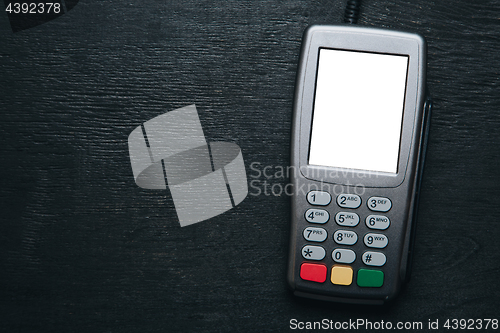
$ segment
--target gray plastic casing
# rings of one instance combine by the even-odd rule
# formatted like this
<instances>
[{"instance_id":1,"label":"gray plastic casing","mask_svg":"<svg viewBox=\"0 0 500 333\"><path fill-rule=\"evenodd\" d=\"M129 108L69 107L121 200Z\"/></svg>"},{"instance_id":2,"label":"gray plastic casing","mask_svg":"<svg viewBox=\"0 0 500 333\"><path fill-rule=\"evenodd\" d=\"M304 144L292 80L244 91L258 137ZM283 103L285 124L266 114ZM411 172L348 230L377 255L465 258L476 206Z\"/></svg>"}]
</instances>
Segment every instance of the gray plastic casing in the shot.
<instances>
[{"instance_id":1,"label":"gray plastic casing","mask_svg":"<svg viewBox=\"0 0 500 333\"><path fill-rule=\"evenodd\" d=\"M419 188L424 158L430 106L426 99L426 44L424 38L416 34L364 27L340 26L310 26L304 34L296 82L293 116L292 141L292 183L295 190L292 199L292 216L288 273L287 278L289 285L296 295L305 297L349 303L381 304L395 297L402 285L409 277L409 262ZM392 173L324 167L308 164L308 160L319 52L320 48L409 56L403 114L401 138L397 174ZM331 267L335 264L330 254L336 248L349 248L356 252L356 260L350 265L354 272L352 285L335 285L330 282ZM373 288L359 287L356 283L356 273L360 268L381 270L385 273L383 287ZM327 280L323 283L301 280L300 267L303 262L320 263L327 265ZM328 206L311 206L306 199L307 191L315 189L329 191L333 197ZM389 217L391 223L389 229L382 231L369 229L365 224L365 217L371 214L381 214ZM360 222L355 228L341 227L335 223L334 216L339 211L356 212L360 217ZM392 208L386 213L371 212L367 206L367 199L372 196L387 197L392 201ZM307 226L326 228L329 237L322 243L306 242L302 233ZM355 231L359 237L357 243L351 246L337 245L332 238L335 231L340 229ZM340 193L359 194L363 203L356 209L339 208L335 198ZM385 234L390 241L385 249L368 248L363 241L364 235L370 232ZM377 251L385 254L388 260L383 267L369 267L362 262L361 255L366 251ZM305 260L300 253L305 244L323 246L327 253L322 261ZM320 225L307 222L304 215L308 208L326 209L329 213L330 221ZM353 126L352 133L356 136L356 130Z\"/></svg>"}]
</instances>

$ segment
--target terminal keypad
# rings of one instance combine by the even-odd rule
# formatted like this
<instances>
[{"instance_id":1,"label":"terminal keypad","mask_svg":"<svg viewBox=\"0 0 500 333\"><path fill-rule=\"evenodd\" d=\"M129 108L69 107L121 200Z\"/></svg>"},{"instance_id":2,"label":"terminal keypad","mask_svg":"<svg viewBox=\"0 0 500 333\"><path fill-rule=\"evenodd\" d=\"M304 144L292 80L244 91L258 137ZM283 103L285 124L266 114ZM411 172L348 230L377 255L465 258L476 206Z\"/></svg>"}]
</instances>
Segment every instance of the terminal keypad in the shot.
<instances>
[{"instance_id":1,"label":"terminal keypad","mask_svg":"<svg viewBox=\"0 0 500 333\"><path fill-rule=\"evenodd\" d=\"M301 266L300 276L304 280L323 283L327 280L327 266L317 261L325 259L327 252L335 264L331 266L329 279L332 284L347 286L355 283L360 287L372 288L383 286L384 273L381 269L387 262L386 255L380 250L388 248L390 242L388 237L383 232L390 227L391 221L384 213L388 212L392 207L391 199L385 197L373 196L366 198L366 207L375 214L363 216L355 210L362 206L363 199L359 195L340 193L333 201L331 194L325 191L311 191L306 196L307 202L311 205L304 213L305 220L310 224L302 232L305 240L312 243L304 245L301 249L303 259L317 262L304 262ZM367 228L373 231L359 236L358 226L360 221L364 221ZM365 267L355 272L350 264L360 259ZM360 253L356 253L352 246L361 241L366 249ZM317 206L328 206L332 201L338 208L336 212L328 211ZM335 224L335 229L330 236L325 226ZM333 214L330 220L330 213Z\"/></svg>"}]
</instances>

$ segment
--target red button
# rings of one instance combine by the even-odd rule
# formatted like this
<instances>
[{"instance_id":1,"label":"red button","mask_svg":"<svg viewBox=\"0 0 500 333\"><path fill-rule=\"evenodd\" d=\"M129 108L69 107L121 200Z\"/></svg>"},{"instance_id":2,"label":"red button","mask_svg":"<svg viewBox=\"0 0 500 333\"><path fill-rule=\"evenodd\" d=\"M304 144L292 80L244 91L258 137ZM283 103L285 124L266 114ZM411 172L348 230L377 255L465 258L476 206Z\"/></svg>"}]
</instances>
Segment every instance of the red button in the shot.
<instances>
[{"instance_id":1,"label":"red button","mask_svg":"<svg viewBox=\"0 0 500 333\"><path fill-rule=\"evenodd\" d=\"M305 280L322 283L326 281L327 273L327 268L326 266L321 264L303 263L301 266L300 273L300 277L304 280Z\"/></svg>"}]
</instances>

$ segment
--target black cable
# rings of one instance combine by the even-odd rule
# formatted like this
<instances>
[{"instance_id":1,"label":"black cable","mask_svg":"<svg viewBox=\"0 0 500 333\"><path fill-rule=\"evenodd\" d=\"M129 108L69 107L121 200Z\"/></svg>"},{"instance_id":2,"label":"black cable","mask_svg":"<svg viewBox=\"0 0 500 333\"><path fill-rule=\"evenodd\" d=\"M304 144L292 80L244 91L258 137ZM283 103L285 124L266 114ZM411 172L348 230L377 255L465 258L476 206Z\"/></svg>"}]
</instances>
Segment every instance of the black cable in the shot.
<instances>
[{"instance_id":1,"label":"black cable","mask_svg":"<svg viewBox=\"0 0 500 333\"><path fill-rule=\"evenodd\" d=\"M360 10L361 0L348 0L347 2L345 11L344 16L344 23L355 24L357 23L359 15Z\"/></svg>"}]
</instances>

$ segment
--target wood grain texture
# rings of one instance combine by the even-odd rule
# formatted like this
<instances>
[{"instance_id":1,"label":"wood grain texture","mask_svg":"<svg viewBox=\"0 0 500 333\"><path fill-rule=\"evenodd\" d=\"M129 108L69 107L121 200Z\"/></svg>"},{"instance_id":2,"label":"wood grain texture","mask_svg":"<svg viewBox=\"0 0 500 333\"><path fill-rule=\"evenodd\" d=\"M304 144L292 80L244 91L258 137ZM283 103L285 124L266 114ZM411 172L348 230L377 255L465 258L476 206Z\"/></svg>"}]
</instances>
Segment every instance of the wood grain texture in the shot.
<instances>
[{"instance_id":1,"label":"wood grain texture","mask_svg":"<svg viewBox=\"0 0 500 333\"><path fill-rule=\"evenodd\" d=\"M252 195L231 211L213 219L181 229L168 191L142 190L135 185L128 156L127 137L136 126L164 112L196 102L207 139L237 142L242 150L250 180L267 180L250 168L252 162L281 167L289 164L291 112L295 76L302 32L310 24L341 23L344 1L153 1L131 2L86 0L56 20L13 35L5 15L0 15L0 163L2 170L0 189L0 324L6 332L195 332L243 332L288 331L290 319L310 321L326 318L337 321L362 318L374 321L423 321L452 318L499 318L500 230L500 157L500 97L499 90L500 46L499 1L364 1L359 24L421 33L428 41L428 83L435 102L421 198L412 281L393 304L385 308L352 307L298 299L289 294L285 280L290 202L288 196ZM278 175L266 181L283 186L289 181Z\"/></svg>"}]
</instances>

